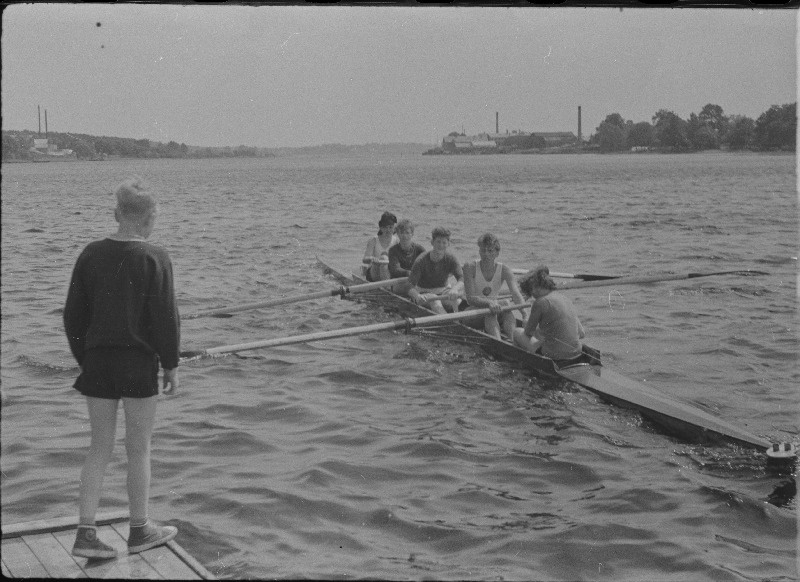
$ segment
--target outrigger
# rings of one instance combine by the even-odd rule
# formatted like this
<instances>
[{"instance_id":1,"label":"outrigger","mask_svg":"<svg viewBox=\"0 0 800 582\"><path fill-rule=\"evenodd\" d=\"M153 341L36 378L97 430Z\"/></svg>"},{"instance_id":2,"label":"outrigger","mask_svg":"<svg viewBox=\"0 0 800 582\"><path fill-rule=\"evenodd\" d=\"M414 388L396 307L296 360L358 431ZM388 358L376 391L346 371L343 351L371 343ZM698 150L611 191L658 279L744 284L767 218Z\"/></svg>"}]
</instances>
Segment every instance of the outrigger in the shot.
<instances>
[{"instance_id":1,"label":"outrigger","mask_svg":"<svg viewBox=\"0 0 800 582\"><path fill-rule=\"evenodd\" d=\"M793 462L796 457L796 448L790 443L774 443L687 403L682 402L652 388L603 366L600 351L585 345L583 354L577 361L560 362L528 352L507 341L498 339L460 321L455 321L436 327L436 334L463 343L476 344L496 358L510 362L543 378L568 380L582 386L614 404L635 409L644 417L677 438L689 442L710 444L731 443L766 453L770 461L780 463ZM434 313L393 292L390 285L358 294L358 300L377 304L387 311L397 313L404 317L428 317ZM357 275L348 275L318 257L320 265L343 285L364 284L364 279ZM422 328L423 333L431 328Z\"/></svg>"}]
</instances>

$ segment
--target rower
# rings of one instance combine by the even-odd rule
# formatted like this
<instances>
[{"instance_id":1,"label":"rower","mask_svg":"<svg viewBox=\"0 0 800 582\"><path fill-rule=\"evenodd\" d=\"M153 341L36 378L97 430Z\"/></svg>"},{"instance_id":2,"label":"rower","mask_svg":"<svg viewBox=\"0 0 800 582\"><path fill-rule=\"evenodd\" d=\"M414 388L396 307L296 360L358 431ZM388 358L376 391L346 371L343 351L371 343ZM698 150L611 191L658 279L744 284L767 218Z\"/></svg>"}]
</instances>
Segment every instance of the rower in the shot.
<instances>
[{"instance_id":1,"label":"rower","mask_svg":"<svg viewBox=\"0 0 800 582\"><path fill-rule=\"evenodd\" d=\"M585 333L572 303L567 297L556 291L556 284L550 276L548 267L540 266L523 278L519 285L523 294L535 299L524 328L516 328L513 333L514 343L532 353L539 354L555 360L569 360L582 356L582 344L580 340L584 337Z\"/></svg>"},{"instance_id":2,"label":"rower","mask_svg":"<svg viewBox=\"0 0 800 582\"><path fill-rule=\"evenodd\" d=\"M506 337L511 341L516 325L516 319L513 312L508 311L499 313L501 306L510 304L508 300L499 300L498 293L504 282L510 291L515 304L525 303L515 278L510 267L496 261L500 251L500 243L498 238L490 233L486 233L477 240L480 259L465 263L463 267L465 295L471 309L487 308L491 309L492 313L484 317L484 331L497 339L501 339L501 328Z\"/></svg>"},{"instance_id":3,"label":"rower","mask_svg":"<svg viewBox=\"0 0 800 582\"><path fill-rule=\"evenodd\" d=\"M389 265L388 252L391 246L398 242L398 238L394 233L397 222L396 216L390 212L384 212L379 221L379 230L377 236L370 238L366 246L365 253L362 260L363 264L364 275L367 281L375 281L386 280L390 278L388 266Z\"/></svg>"},{"instance_id":4,"label":"rower","mask_svg":"<svg viewBox=\"0 0 800 582\"><path fill-rule=\"evenodd\" d=\"M408 219L403 219L397 224L395 232L399 239L399 243L394 245L390 248L388 253L389 263L388 267L390 278L397 278L407 277L411 274L411 269L415 261L421 254L425 253L426 249L420 244L413 241L415 227L412 221ZM410 284L404 282L393 286L392 290L397 293L402 295L406 295L410 289Z\"/></svg>"},{"instance_id":5,"label":"rower","mask_svg":"<svg viewBox=\"0 0 800 582\"><path fill-rule=\"evenodd\" d=\"M431 235L431 242L433 249L422 254L415 260L408 278L408 282L411 286L409 297L413 302L427 307L437 313L443 314L448 311L438 296L443 294L450 311L458 311L458 306L463 288L463 271L456 257L448 251L451 233L448 229L441 227L435 227ZM451 287L448 283L449 276L453 276L456 280L456 284Z\"/></svg>"}]
</instances>

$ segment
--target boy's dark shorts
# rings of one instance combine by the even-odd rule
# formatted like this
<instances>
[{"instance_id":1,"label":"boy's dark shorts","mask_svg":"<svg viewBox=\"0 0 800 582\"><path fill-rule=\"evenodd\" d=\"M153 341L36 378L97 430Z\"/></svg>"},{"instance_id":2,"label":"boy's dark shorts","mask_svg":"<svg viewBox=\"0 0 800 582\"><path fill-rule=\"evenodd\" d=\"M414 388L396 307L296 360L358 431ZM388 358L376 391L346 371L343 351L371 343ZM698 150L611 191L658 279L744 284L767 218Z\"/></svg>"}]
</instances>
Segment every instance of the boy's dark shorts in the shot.
<instances>
[{"instance_id":1,"label":"boy's dark shorts","mask_svg":"<svg viewBox=\"0 0 800 582\"><path fill-rule=\"evenodd\" d=\"M106 399L135 398L146 398L159 394L158 383L159 362L156 354L148 354L140 350L124 348L95 348L86 352L81 372L73 387L86 396Z\"/></svg>"}]
</instances>

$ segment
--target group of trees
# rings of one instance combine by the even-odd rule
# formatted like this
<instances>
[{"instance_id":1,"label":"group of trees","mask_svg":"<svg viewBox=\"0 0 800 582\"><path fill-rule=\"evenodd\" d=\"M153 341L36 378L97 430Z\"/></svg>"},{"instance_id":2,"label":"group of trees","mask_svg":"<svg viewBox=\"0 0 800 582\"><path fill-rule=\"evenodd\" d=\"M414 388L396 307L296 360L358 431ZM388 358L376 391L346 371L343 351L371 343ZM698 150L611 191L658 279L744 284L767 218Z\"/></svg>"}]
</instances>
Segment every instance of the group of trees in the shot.
<instances>
[{"instance_id":1,"label":"group of trees","mask_svg":"<svg viewBox=\"0 0 800 582\"><path fill-rule=\"evenodd\" d=\"M671 111L661 109L652 117L652 123L645 121L636 123L623 119L619 113L609 114L590 138L590 144L596 145L601 151L622 151L637 147L655 148L670 151L693 151L726 148L733 150L796 150L797 102L789 104L772 106L755 120L742 115L725 115L721 105L706 104L698 114L692 113L687 121Z\"/></svg>"},{"instance_id":2,"label":"group of trees","mask_svg":"<svg viewBox=\"0 0 800 582\"><path fill-rule=\"evenodd\" d=\"M246 146L230 147L192 147L173 141L167 143L153 142L147 139L138 139L49 132L47 136L50 143L55 145L59 149L72 149L79 159L94 159L110 156L141 158L199 158L222 157L266 157L275 155L264 149ZM2 160L23 160L31 158L30 149L34 144L33 139L40 136L34 131L10 131L2 130Z\"/></svg>"}]
</instances>

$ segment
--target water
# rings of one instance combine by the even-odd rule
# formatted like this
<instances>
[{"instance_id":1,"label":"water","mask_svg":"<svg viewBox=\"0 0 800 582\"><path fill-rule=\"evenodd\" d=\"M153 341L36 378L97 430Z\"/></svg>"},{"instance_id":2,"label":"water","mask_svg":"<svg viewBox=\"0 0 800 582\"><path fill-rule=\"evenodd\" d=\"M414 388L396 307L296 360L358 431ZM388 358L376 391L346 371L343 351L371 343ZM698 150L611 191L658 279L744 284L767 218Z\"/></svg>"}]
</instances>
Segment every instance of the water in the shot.
<instances>
[{"instance_id":1,"label":"water","mask_svg":"<svg viewBox=\"0 0 800 582\"><path fill-rule=\"evenodd\" d=\"M453 230L453 251L463 260L477 257L476 239L487 230L500 236L501 259L518 268L547 263L553 270L583 273L709 272L748 268L770 272L765 277L734 276L570 291L592 345L603 350L606 365L774 440L798 442L797 198L794 156L713 153L679 156L642 156L306 157L248 160L157 160L5 165L2 178L2 515L3 523L75 515L79 472L88 442L86 405L71 386L78 371L64 339L61 312L72 267L83 245L114 230L112 186L136 172L160 191L161 212L154 236L172 255L182 313L335 287L314 261L317 254L345 267L355 266L384 209L416 220L416 239L426 244L431 228L442 223ZM765 473L758 455L733 448L690 445L666 437L632 412L610 406L578 387L555 387L467 347L414 335L387 332L197 361L181 366L179 395L161 401L154 440L151 515L180 527L179 542L218 576L226 578L340 578L529 580L798 580L796 502L765 503L775 488L792 481ZM390 317L373 307L332 298L215 318L183 321L183 351L383 321ZM106 479L101 510L126 509L124 427L120 413L119 443Z\"/></svg>"}]
</instances>

